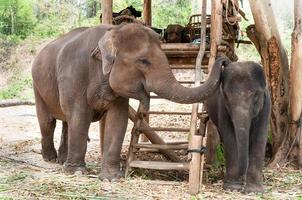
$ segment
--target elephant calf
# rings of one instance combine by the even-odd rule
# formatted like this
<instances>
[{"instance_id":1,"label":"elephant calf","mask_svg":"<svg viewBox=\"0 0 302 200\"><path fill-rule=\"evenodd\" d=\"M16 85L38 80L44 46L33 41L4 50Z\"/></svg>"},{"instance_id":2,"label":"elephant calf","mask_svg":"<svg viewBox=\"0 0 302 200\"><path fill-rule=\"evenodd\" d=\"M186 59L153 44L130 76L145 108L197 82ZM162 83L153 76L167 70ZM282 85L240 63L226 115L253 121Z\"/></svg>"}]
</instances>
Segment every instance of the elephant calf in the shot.
<instances>
[{"instance_id":1,"label":"elephant calf","mask_svg":"<svg viewBox=\"0 0 302 200\"><path fill-rule=\"evenodd\" d=\"M225 66L222 73L222 77L220 85L215 92L205 103L211 119L217 127L223 143L224 144L226 164L226 172L223 185L224 189L237 190L241 190L246 180L245 192L263 192L262 170L264 165L265 149L267 139L271 105L269 92L266 86L265 74L261 66L254 62L231 62L225 58L220 58L215 62L224 63Z\"/></svg>"}]
</instances>

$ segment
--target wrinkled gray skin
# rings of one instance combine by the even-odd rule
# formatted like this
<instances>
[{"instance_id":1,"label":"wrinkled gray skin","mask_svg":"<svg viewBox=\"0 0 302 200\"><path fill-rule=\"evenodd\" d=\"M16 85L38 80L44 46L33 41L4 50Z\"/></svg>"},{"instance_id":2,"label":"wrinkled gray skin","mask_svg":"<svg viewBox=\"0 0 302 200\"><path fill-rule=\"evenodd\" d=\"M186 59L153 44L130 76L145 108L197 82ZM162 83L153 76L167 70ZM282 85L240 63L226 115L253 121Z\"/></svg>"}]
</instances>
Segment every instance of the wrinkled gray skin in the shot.
<instances>
[{"instance_id":1,"label":"wrinkled gray skin","mask_svg":"<svg viewBox=\"0 0 302 200\"><path fill-rule=\"evenodd\" d=\"M42 156L47 161L57 161L64 164L64 168L67 173L73 173L77 171L85 172L85 155L87 146L88 130L91 122L99 120L104 117L101 121L105 121L104 129L105 133L102 147L103 151L100 176L101 179L112 179L121 177L120 164L120 154L128 120L128 98L138 99L147 110L149 106L149 92L154 92L160 96L178 103L191 103L203 101L219 86L221 70L220 64L214 67L208 80L198 88L185 88L177 82L170 68L166 57L160 46L160 36L150 29L139 24L129 24L117 26L105 25L89 28L77 28L47 45L39 54L34 61L32 71L33 81L36 103L36 108L42 136ZM57 119L63 121L62 141L57 154L53 141L54 130Z\"/></svg>"},{"instance_id":2,"label":"wrinkled gray skin","mask_svg":"<svg viewBox=\"0 0 302 200\"><path fill-rule=\"evenodd\" d=\"M226 172L224 180L224 189L235 190L241 190L246 179L245 192L263 192L262 170L264 165L265 149L267 139L271 105L269 92L266 88L266 84L264 72L261 66L254 62L233 62L224 67L221 80L221 85L216 91L205 103L210 117L216 126L220 134L225 149L226 167ZM216 62L220 60L226 58L219 58Z\"/></svg>"}]
</instances>

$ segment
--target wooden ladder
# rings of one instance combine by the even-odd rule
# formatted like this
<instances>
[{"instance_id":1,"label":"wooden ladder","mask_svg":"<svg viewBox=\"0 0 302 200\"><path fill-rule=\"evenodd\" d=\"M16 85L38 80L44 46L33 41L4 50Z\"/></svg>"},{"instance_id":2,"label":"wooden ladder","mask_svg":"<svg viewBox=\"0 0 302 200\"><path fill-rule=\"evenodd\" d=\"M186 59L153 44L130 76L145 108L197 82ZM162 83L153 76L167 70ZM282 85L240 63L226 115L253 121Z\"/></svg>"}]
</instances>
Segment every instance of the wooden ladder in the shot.
<instances>
[{"instance_id":1,"label":"wooden ladder","mask_svg":"<svg viewBox=\"0 0 302 200\"><path fill-rule=\"evenodd\" d=\"M208 118L206 112L198 112L199 107L203 105L198 103L192 105L192 111L183 112L151 111L143 111L140 104L137 111L135 114L134 125L131 132L131 138L128 155L126 169L126 177L132 168L139 168L161 170L189 170L189 189L190 193L195 194L199 192L200 185L202 180L201 173L203 169L203 165L201 163L202 157L205 149L203 146L203 140L205 136L205 131L206 123ZM190 127L174 128L176 127L150 127L146 120L143 117L147 115L166 115L191 116ZM154 136L159 137L155 132L177 132L190 133L189 137L189 141L162 143L160 144L155 144L144 142L139 142L140 135L147 132L146 137L150 136L150 132ZM171 161L141 161L136 158L136 154L141 149L157 150L162 153ZM201 69L197 70L195 66L189 65L171 65L171 70L195 70L195 73L200 73L199 75L195 74L196 77L199 77L198 84L201 82ZM188 162L180 162L173 150L188 150ZM193 84L197 81L178 81L182 84ZM150 106L152 103L152 99L158 99L161 97L154 95L150 95ZM132 114L132 118L135 111L131 110ZM199 122L199 130L197 128Z\"/></svg>"},{"instance_id":2,"label":"wooden ladder","mask_svg":"<svg viewBox=\"0 0 302 200\"><path fill-rule=\"evenodd\" d=\"M163 170L189 170L189 193L196 194L200 191L202 185L203 165L204 158L202 153L206 142L206 126L208 117L204 112L199 113L198 111L202 104L197 103L192 105L192 112L175 112L143 111L140 105L136 113L130 106L129 115L134 124L131 134L131 138L126 167L126 176L132 168L141 168ZM221 46L222 30L222 5L220 0L211 0L211 37L210 48L206 47L206 29L207 25L206 16L206 0L202 0L202 9L201 13L202 17L201 24L201 44L197 46L191 45L184 48L181 44L168 44L161 46L167 56L172 69L195 69L195 81L185 81L180 83L184 84L193 83L197 86L201 83L202 78L202 66L208 66L204 68L210 70L213 65L218 52L225 53L227 49L225 46ZM191 115L190 128L158 127L150 127L148 123L144 120L144 115L158 114L177 115ZM135 155L141 148L148 149L155 149L162 153L172 161L170 162L148 161L141 161L136 159ZM173 143L166 143L157 135L156 131L190 132L189 138L189 142ZM188 162L179 162L179 158L173 150L185 149L188 150ZM143 132L152 143L139 143L139 137ZM192 65L173 66L175 64L183 64L188 63ZM199 130L197 127L198 121L200 121ZM152 99L161 97L151 96ZM205 50L210 49L210 52Z\"/></svg>"}]
</instances>

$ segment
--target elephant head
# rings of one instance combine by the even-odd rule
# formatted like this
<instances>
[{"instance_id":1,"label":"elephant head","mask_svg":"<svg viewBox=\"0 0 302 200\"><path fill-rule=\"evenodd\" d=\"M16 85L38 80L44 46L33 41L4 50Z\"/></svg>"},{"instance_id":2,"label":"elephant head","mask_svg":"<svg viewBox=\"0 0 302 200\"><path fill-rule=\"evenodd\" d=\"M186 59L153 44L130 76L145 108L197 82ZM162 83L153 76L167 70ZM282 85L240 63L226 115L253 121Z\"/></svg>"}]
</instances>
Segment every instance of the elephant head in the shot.
<instances>
[{"instance_id":1,"label":"elephant head","mask_svg":"<svg viewBox=\"0 0 302 200\"><path fill-rule=\"evenodd\" d=\"M114 27L108 30L98 43L98 47L101 52L102 68L104 76L109 75L109 84L113 91L118 95L128 98L134 98L141 101L147 108L149 101L149 93L153 92L162 97L175 102L188 104L203 101L217 88L220 82L221 66L225 61L220 59L213 68L208 80L201 86L194 88L187 88L181 85L175 78L168 63L167 58L160 45L160 36L151 29L138 24L127 24Z\"/></svg>"},{"instance_id":2,"label":"elephant head","mask_svg":"<svg viewBox=\"0 0 302 200\"><path fill-rule=\"evenodd\" d=\"M187 35L188 34L188 30L187 28L182 26L178 24L171 24L169 25L168 25L165 31L164 35L164 39L165 39L167 43L182 43L191 42L188 40L190 40Z\"/></svg>"}]
</instances>

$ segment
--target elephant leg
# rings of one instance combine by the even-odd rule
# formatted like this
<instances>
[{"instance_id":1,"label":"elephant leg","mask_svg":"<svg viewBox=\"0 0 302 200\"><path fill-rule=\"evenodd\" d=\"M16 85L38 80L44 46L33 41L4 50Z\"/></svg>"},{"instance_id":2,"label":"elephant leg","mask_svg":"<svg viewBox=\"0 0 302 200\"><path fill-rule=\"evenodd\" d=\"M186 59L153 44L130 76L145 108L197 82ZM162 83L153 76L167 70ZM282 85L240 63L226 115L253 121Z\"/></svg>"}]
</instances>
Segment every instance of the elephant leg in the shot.
<instances>
[{"instance_id":1,"label":"elephant leg","mask_svg":"<svg viewBox=\"0 0 302 200\"><path fill-rule=\"evenodd\" d=\"M243 183L242 177L243 175L239 168L238 152L237 148L235 132L232 123L230 116L227 114L225 110L223 110L220 114L219 127L219 131L224 146L226 167L226 172L225 174L223 188L226 190L241 190L243 186L244 181Z\"/></svg>"},{"instance_id":2,"label":"elephant leg","mask_svg":"<svg viewBox=\"0 0 302 200\"><path fill-rule=\"evenodd\" d=\"M36 110L39 124L41 133L42 154L43 158L45 161L56 162L57 154L56 150L54 146L54 140L53 142L54 136L54 132L56 124L56 120L49 114L47 107L36 89L34 89L35 94Z\"/></svg>"},{"instance_id":3,"label":"elephant leg","mask_svg":"<svg viewBox=\"0 0 302 200\"><path fill-rule=\"evenodd\" d=\"M101 164L101 171L99 177L102 180L106 179L110 180L122 177L123 173L120 170L120 156L122 145L124 138L127 126L128 120L128 99L120 98L113 102L106 114L105 132L103 152L103 158Z\"/></svg>"},{"instance_id":4,"label":"elephant leg","mask_svg":"<svg viewBox=\"0 0 302 200\"><path fill-rule=\"evenodd\" d=\"M72 115L69 116L71 117L67 120L68 126L68 153L66 162L64 164L64 171L69 174L72 174L78 171L83 172L81 173L86 173L85 164L85 156L87 148L88 134L88 132L92 117L92 115L89 109L89 108L86 107L82 105L81 106L77 106L77 109L73 109Z\"/></svg>"},{"instance_id":5,"label":"elephant leg","mask_svg":"<svg viewBox=\"0 0 302 200\"><path fill-rule=\"evenodd\" d=\"M267 141L268 133L268 129L269 111L265 110L256 118L253 120L250 133L249 156L249 166L247 172L247 178L245 192L262 192L264 191L263 186L263 176L262 171L264 166L265 150Z\"/></svg>"},{"instance_id":6,"label":"elephant leg","mask_svg":"<svg viewBox=\"0 0 302 200\"><path fill-rule=\"evenodd\" d=\"M101 119L99 123L100 123L100 153L101 157L103 157L104 147L104 142L105 128L106 118L106 114L104 114L104 115Z\"/></svg>"},{"instance_id":7,"label":"elephant leg","mask_svg":"<svg viewBox=\"0 0 302 200\"><path fill-rule=\"evenodd\" d=\"M67 122L62 122L62 131L60 145L58 151L58 157L57 162L60 164L62 164L66 161L68 152L68 126Z\"/></svg>"}]
</instances>

